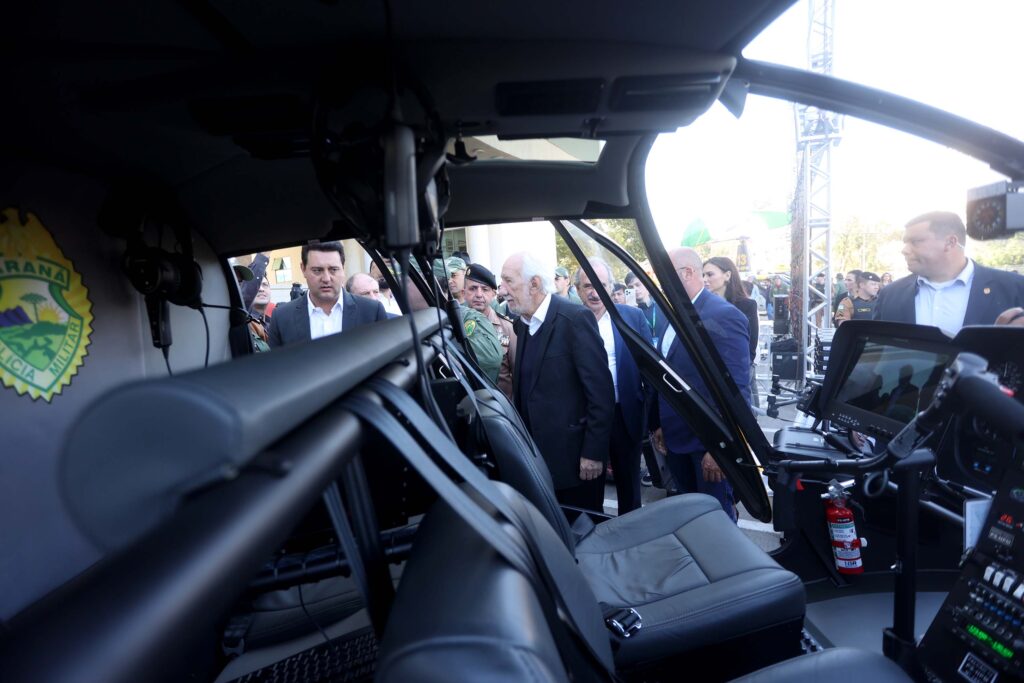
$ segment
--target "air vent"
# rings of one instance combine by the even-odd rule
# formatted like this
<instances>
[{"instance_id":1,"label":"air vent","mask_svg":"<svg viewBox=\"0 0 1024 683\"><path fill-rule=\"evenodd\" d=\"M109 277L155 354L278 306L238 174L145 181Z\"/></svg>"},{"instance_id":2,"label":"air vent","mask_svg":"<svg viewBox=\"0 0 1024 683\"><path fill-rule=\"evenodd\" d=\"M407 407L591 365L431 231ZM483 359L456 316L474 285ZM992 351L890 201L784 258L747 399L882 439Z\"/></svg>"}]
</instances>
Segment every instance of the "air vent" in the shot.
<instances>
[{"instance_id":1,"label":"air vent","mask_svg":"<svg viewBox=\"0 0 1024 683\"><path fill-rule=\"evenodd\" d=\"M613 85L609 106L612 111L673 111L708 106L709 102L721 86L723 78L721 73L642 76L618 78Z\"/></svg>"},{"instance_id":2,"label":"air vent","mask_svg":"<svg viewBox=\"0 0 1024 683\"><path fill-rule=\"evenodd\" d=\"M501 83L496 86L496 107L500 115L506 116L558 115L591 113L597 110L605 84L602 79L579 79L573 80L531 82Z\"/></svg>"}]
</instances>

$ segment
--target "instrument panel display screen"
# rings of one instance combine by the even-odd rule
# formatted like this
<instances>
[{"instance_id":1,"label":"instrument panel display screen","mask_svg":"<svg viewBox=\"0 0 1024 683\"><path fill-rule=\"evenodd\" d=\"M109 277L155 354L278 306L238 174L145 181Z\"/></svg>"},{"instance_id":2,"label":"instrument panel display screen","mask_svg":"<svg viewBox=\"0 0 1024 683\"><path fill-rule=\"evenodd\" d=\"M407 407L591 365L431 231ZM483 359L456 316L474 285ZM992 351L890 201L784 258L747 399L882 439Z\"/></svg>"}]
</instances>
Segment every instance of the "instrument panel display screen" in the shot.
<instances>
[{"instance_id":1,"label":"instrument panel display screen","mask_svg":"<svg viewBox=\"0 0 1024 683\"><path fill-rule=\"evenodd\" d=\"M855 366L840 389L836 398L839 402L906 424L919 412L928 406L947 366L953 357L953 352L930 351L919 348L905 348L890 343L885 343L867 338Z\"/></svg>"},{"instance_id":2,"label":"instrument panel display screen","mask_svg":"<svg viewBox=\"0 0 1024 683\"><path fill-rule=\"evenodd\" d=\"M985 631L973 624L968 624L966 629L969 634L981 642L989 646L995 652L1005 659L1010 659L1014 657L1014 652L1010 649L995 639Z\"/></svg>"}]
</instances>

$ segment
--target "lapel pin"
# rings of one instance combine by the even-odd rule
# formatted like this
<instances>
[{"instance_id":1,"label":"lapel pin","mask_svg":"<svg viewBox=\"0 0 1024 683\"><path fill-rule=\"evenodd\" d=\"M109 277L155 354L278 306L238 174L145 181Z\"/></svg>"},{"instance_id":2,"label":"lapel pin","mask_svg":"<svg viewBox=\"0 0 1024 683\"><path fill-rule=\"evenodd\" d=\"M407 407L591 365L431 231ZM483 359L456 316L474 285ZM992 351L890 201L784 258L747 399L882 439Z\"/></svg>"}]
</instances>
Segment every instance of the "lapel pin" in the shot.
<instances>
[{"instance_id":1,"label":"lapel pin","mask_svg":"<svg viewBox=\"0 0 1024 683\"><path fill-rule=\"evenodd\" d=\"M991 289L987 287L983 289L983 293L986 295L988 295L991 293Z\"/></svg>"}]
</instances>

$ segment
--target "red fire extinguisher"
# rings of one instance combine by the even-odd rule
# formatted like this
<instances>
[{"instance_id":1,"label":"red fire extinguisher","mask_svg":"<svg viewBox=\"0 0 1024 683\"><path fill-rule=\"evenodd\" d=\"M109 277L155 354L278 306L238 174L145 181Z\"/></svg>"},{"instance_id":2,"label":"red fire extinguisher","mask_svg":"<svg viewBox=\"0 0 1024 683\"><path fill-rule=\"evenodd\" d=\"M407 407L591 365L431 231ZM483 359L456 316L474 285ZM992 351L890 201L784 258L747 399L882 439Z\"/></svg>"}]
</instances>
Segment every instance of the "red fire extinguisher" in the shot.
<instances>
[{"instance_id":1,"label":"red fire extinguisher","mask_svg":"<svg viewBox=\"0 0 1024 683\"><path fill-rule=\"evenodd\" d=\"M856 530L853 511L847 504L848 495L838 481L834 480L830 484L825 506L828 528L837 571L842 574L860 574L864 572L861 553L862 541L859 537Z\"/></svg>"}]
</instances>

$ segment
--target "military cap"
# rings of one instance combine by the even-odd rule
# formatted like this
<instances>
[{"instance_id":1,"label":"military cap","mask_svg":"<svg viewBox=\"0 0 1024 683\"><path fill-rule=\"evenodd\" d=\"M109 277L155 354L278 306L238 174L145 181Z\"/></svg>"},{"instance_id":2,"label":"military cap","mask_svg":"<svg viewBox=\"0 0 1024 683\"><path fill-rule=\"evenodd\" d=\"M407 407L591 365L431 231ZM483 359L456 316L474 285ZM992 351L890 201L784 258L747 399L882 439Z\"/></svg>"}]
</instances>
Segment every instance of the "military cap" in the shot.
<instances>
[{"instance_id":1,"label":"military cap","mask_svg":"<svg viewBox=\"0 0 1024 683\"><path fill-rule=\"evenodd\" d=\"M466 264L464 260L458 257L453 256L443 262L439 259L434 260L432 268L435 276L441 280L446 280L448 275L456 271L466 271ZM445 271L447 268L447 276Z\"/></svg>"},{"instance_id":2,"label":"military cap","mask_svg":"<svg viewBox=\"0 0 1024 683\"><path fill-rule=\"evenodd\" d=\"M862 271L859 277L859 280L862 281L881 282L881 278L876 274L872 272L866 271Z\"/></svg>"},{"instance_id":3,"label":"military cap","mask_svg":"<svg viewBox=\"0 0 1024 683\"><path fill-rule=\"evenodd\" d=\"M555 277L564 277L568 278L569 274L568 270L564 267L557 267L555 270Z\"/></svg>"},{"instance_id":4,"label":"military cap","mask_svg":"<svg viewBox=\"0 0 1024 683\"><path fill-rule=\"evenodd\" d=\"M493 273L481 264L475 263L469 265L466 271L465 278L468 280L473 280L481 283L493 289L497 289L497 285L495 277Z\"/></svg>"}]
</instances>

